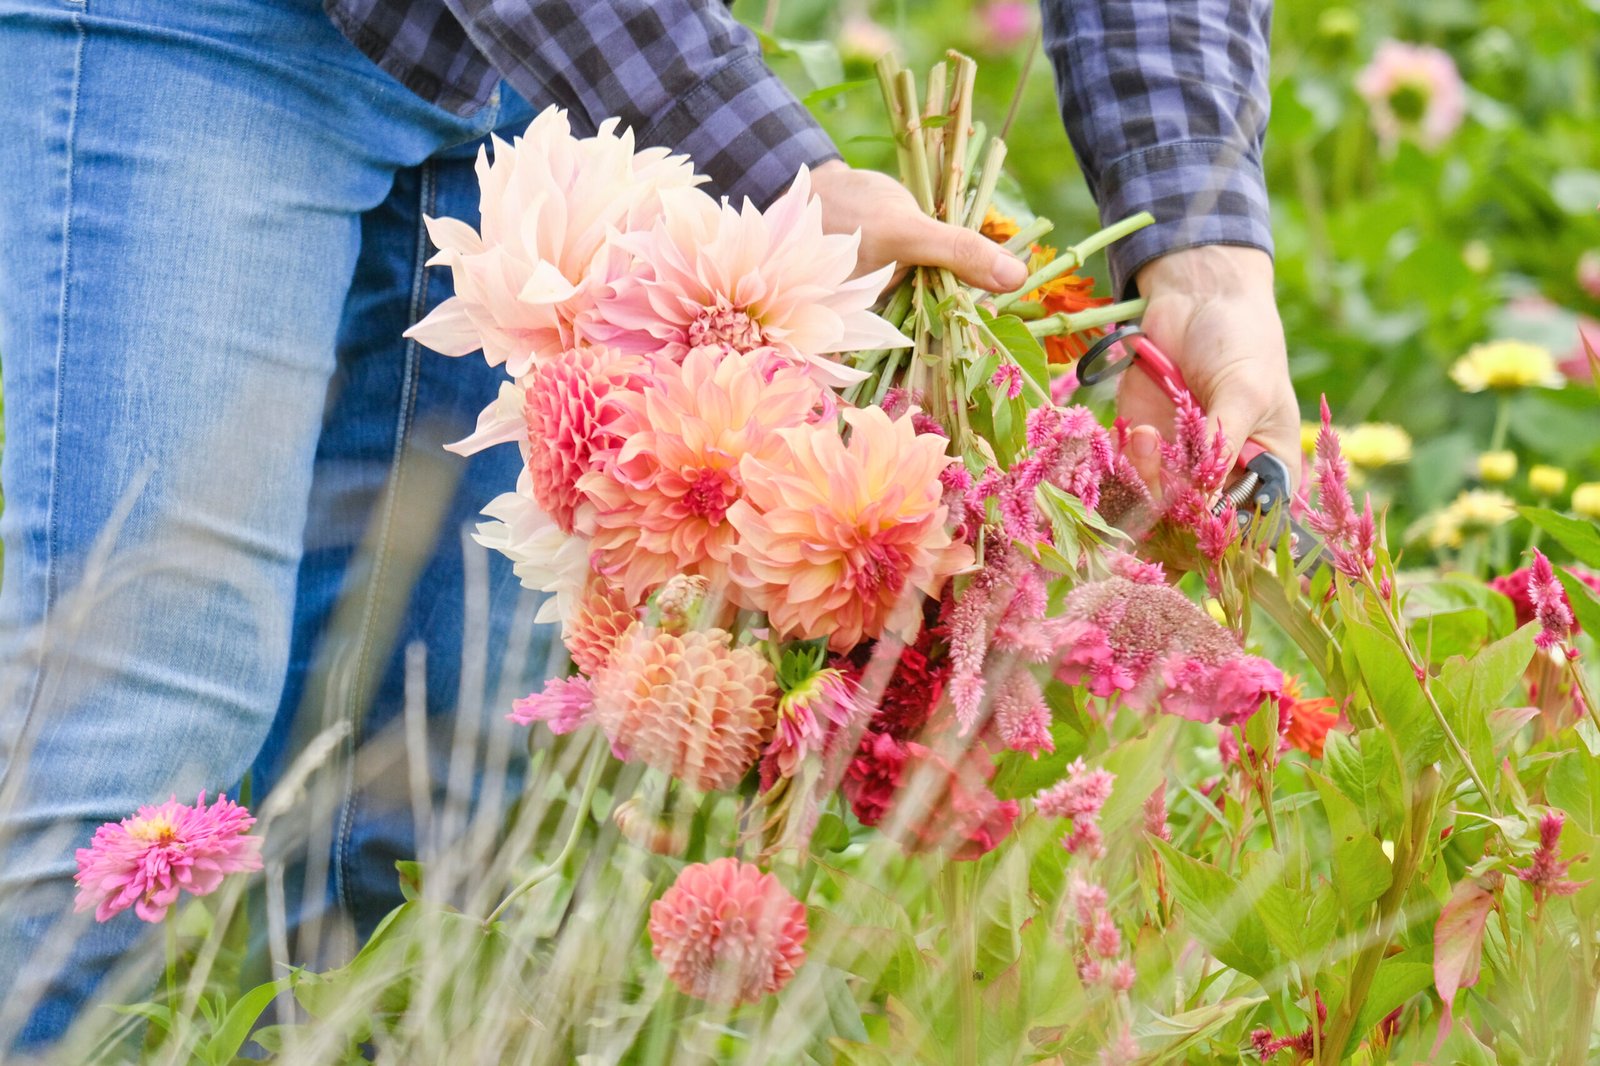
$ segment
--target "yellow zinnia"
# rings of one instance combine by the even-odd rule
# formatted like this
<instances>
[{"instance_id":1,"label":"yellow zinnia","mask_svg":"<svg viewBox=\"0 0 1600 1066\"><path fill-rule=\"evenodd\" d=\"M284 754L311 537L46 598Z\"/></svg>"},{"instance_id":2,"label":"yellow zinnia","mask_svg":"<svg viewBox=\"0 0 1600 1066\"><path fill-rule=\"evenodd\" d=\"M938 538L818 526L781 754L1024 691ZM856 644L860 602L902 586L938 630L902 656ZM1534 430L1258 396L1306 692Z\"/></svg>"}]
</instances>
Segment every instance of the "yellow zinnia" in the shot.
<instances>
[{"instance_id":1,"label":"yellow zinnia","mask_svg":"<svg viewBox=\"0 0 1600 1066\"><path fill-rule=\"evenodd\" d=\"M1571 501L1571 509L1581 515L1595 519L1600 519L1600 482L1590 482L1577 485L1573 491Z\"/></svg>"},{"instance_id":2,"label":"yellow zinnia","mask_svg":"<svg viewBox=\"0 0 1600 1066\"><path fill-rule=\"evenodd\" d=\"M1542 346L1516 340L1504 340L1474 346L1452 366L1449 372L1452 379L1466 392L1478 392L1490 389L1509 391L1532 386L1559 388L1565 383L1551 353Z\"/></svg>"},{"instance_id":3,"label":"yellow zinnia","mask_svg":"<svg viewBox=\"0 0 1600 1066\"><path fill-rule=\"evenodd\" d=\"M1357 467L1372 468L1406 462L1411 458L1412 441L1408 433L1399 426L1385 423L1363 423L1341 434L1342 453L1349 462Z\"/></svg>"},{"instance_id":4,"label":"yellow zinnia","mask_svg":"<svg viewBox=\"0 0 1600 1066\"><path fill-rule=\"evenodd\" d=\"M1497 450L1481 453L1477 459L1477 471L1480 479L1489 483L1502 483L1508 481L1515 475L1518 463L1516 454L1508 450Z\"/></svg>"},{"instance_id":5,"label":"yellow zinnia","mask_svg":"<svg viewBox=\"0 0 1600 1066\"><path fill-rule=\"evenodd\" d=\"M1565 488L1568 476L1566 471L1558 467L1542 464L1536 464L1530 468L1528 475L1529 484L1533 491L1542 496L1552 497L1560 494Z\"/></svg>"}]
</instances>

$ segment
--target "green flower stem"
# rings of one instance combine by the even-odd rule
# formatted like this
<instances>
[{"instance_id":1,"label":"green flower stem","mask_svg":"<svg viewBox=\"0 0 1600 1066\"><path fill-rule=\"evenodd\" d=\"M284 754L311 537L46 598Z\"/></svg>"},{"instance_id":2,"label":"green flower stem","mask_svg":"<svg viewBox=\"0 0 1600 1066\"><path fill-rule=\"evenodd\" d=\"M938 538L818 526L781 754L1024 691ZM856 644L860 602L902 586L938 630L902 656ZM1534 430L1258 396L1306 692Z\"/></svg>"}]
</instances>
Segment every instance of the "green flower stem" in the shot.
<instances>
[{"instance_id":1,"label":"green flower stem","mask_svg":"<svg viewBox=\"0 0 1600 1066\"><path fill-rule=\"evenodd\" d=\"M1496 416L1488 451L1498 451L1504 448L1509 429L1511 410L1509 394L1501 391L1497 396L1497 405Z\"/></svg>"},{"instance_id":2,"label":"green flower stem","mask_svg":"<svg viewBox=\"0 0 1600 1066\"><path fill-rule=\"evenodd\" d=\"M1396 842L1391 884L1378 899L1378 913L1375 933L1358 955L1345 995L1332 1019L1325 1039L1321 1039L1319 1053L1315 1060L1318 1066L1333 1066L1344 1059L1343 1050L1350 1039L1377 972L1396 933L1403 902L1421 863L1439 794L1439 776L1436 768L1430 766L1423 771L1413 795L1411 814Z\"/></svg>"},{"instance_id":3,"label":"green flower stem","mask_svg":"<svg viewBox=\"0 0 1600 1066\"><path fill-rule=\"evenodd\" d=\"M903 136L909 157L909 173L907 183L922 210L930 215L934 214L934 194L926 145L921 133L919 119L919 128L912 128L908 125L903 134L897 131L897 137ZM918 114L917 92L914 75L908 70L901 70L897 76L896 88L901 107L909 124L910 117Z\"/></svg>"},{"instance_id":4,"label":"green flower stem","mask_svg":"<svg viewBox=\"0 0 1600 1066\"><path fill-rule=\"evenodd\" d=\"M555 858L544 866L536 870L513 889L485 920L485 925L492 925L515 900L563 868L573 852L589 819L589 811L600 782L607 752L606 740L598 736L592 737L584 788L572 816L572 823L565 843Z\"/></svg>"},{"instance_id":5,"label":"green flower stem","mask_svg":"<svg viewBox=\"0 0 1600 1066\"><path fill-rule=\"evenodd\" d=\"M972 113L972 96L977 64L970 58L953 51L948 56L954 72L948 109L949 122L944 130L946 163L944 178L942 208L945 222L958 225L963 223L965 192L969 175L967 159Z\"/></svg>"},{"instance_id":6,"label":"green flower stem","mask_svg":"<svg viewBox=\"0 0 1600 1066\"><path fill-rule=\"evenodd\" d=\"M1017 234L1003 244L1003 249L1015 255L1023 255L1033 243L1050 233L1055 228L1052 221L1042 218L1037 218L1020 228ZM976 225L981 227L982 221L980 216Z\"/></svg>"},{"instance_id":7,"label":"green flower stem","mask_svg":"<svg viewBox=\"0 0 1600 1066\"><path fill-rule=\"evenodd\" d=\"M1091 256L1118 240L1155 222L1150 212L1140 212L1092 234L1080 242L1065 249L1056 258L1033 273L1018 289L997 298L995 305L998 311L1002 311L1034 290L1077 268Z\"/></svg>"},{"instance_id":8,"label":"green flower stem","mask_svg":"<svg viewBox=\"0 0 1600 1066\"><path fill-rule=\"evenodd\" d=\"M991 138L973 197L968 207L965 224L968 228L977 229L981 227L993 197L1007 152L1006 143L998 138Z\"/></svg>"},{"instance_id":9,"label":"green flower stem","mask_svg":"<svg viewBox=\"0 0 1600 1066\"><path fill-rule=\"evenodd\" d=\"M894 54L890 52L883 55L874 67L888 115L896 151L897 160L902 182L910 185L911 167L909 148L907 141L908 121L902 109L898 92L898 78L901 68Z\"/></svg>"},{"instance_id":10,"label":"green flower stem","mask_svg":"<svg viewBox=\"0 0 1600 1066\"><path fill-rule=\"evenodd\" d=\"M1090 309L1072 314L1058 313L1027 322L1027 328L1034 337L1046 337L1073 333L1138 318L1146 309L1147 301L1141 298Z\"/></svg>"},{"instance_id":11,"label":"green flower stem","mask_svg":"<svg viewBox=\"0 0 1600 1066\"><path fill-rule=\"evenodd\" d=\"M970 886L965 877L964 864L947 859L941 876L951 933L951 951L950 968L955 984L957 1026L955 1062L978 1063L977 989L975 982L976 960L976 942L970 896Z\"/></svg>"},{"instance_id":12,"label":"green flower stem","mask_svg":"<svg viewBox=\"0 0 1600 1066\"><path fill-rule=\"evenodd\" d=\"M178 948L177 918L175 913L169 912L163 919L166 958L165 975L168 1015L168 1036L173 1048L172 1062L178 1062L184 1043L179 1036L180 1002L177 988Z\"/></svg>"}]
</instances>

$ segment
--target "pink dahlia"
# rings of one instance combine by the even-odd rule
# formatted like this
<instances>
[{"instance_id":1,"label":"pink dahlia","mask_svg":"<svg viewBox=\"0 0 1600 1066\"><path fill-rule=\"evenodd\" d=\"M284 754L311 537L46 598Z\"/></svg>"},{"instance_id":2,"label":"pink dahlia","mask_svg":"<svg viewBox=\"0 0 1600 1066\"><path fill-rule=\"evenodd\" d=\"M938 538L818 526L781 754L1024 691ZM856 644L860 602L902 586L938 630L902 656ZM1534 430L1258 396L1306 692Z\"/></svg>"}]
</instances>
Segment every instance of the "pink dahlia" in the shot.
<instances>
[{"instance_id":1,"label":"pink dahlia","mask_svg":"<svg viewBox=\"0 0 1600 1066\"><path fill-rule=\"evenodd\" d=\"M724 1004L753 1003L784 988L805 958L804 945L808 933L805 906L785 889L775 876L739 859L728 857L684 867L672 887L651 905L649 928L654 955L680 990L696 998Z\"/></svg>"},{"instance_id":2,"label":"pink dahlia","mask_svg":"<svg viewBox=\"0 0 1600 1066\"><path fill-rule=\"evenodd\" d=\"M1266 698L1279 699L1284 684L1281 672L1268 661L1244 653L1230 635L1177 589L1116 576L1079 586L1068 595L1063 612L1065 621L1056 676L1068 684L1086 683L1092 695L1108 696L1120 690L1131 705L1162 710L1192 720L1236 724L1247 719Z\"/></svg>"},{"instance_id":3,"label":"pink dahlia","mask_svg":"<svg viewBox=\"0 0 1600 1066\"><path fill-rule=\"evenodd\" d=\"M702 791L732 789L753 766L774 730L776 701L775 676L771 663L753 646L734 646L729 632L718 629L673 634L639 624L616 643L607 666L594 679L594 717L620 756L655 767Z\"/></svg>"},{"instance_id":4,"label":"pink dahlia","mask_svg":"<svg viewBox=\"0 0 1600 1066\"><path fill-rule=\"evenodd\" d=\"M640 392L649 381L650 361L601 348L574 348L537 367L522 380L525 401L519 413L524 421L529 489L532 498L565 532L573 531L575 513L583 498L578 488L579 478L597 467L597 456L615 451L624 441L617 429L620 413L619 399L623 394Z\"/></svg>"},{"instance_id":5,"label":"pink dahlia","mask_svg":"<svg viewBox=\"0 0 1600 1066\"><path fill-rule=\"evenodd\" d=\"M481 149L477 164L482 218L479 231L456 219L426 219L431 239L440 250L428 263L450 267L457 292L405 334L446 355L464 355L480 348L491 366L505 364L513 379L574 345L574 318L594 302L595 294L627 268L627 259L613 246L614 235L648 228L658 219L663 195L692 189L700 180L686 158L655 147L635 152L632 131L617 132L618 120L606 120L592 138L574 137L565 111L551 106L541 113L511 145L493 137L493 160Z\"/></svg>"},{"instance_id":6,"label":"pink dahlia","mask_svg":"<svg viewBox=\"0 0 1600 1066\"><path fill-rule=\"evenodd\" d=\"M93 907L97 921L103 922L131 907L144 922L161 922L182 891L201 897L215 891L227 874L261 869L260 838L246 835L256 821L247 809L221 796L208 807L202 791L193 807L177 802L175 797L160 806L142 806L134 817L98 827L90 847L76 850L78 891L74 908L78 913Z\"/></svg>"},{"instance_id":7,"label":"pink dahlia","mask_svg":"<svg viewBox=\"0 0 1600 1066\"><path fill-rule=\"evenodd\" d=\"M1456 131L1465 117L1467 104L1464 85L1454 62L1449 55L1436 47L1386 40L1380 43L1370 64L1360 73L1355 86L1372 108L1372 122L1383 144L1391 147L1403 138L1411 138L1429 150L1439 147Z\"/></svg>"},{"instance_id":8,"label":"pink dahlia","mask_svg":"<svg viewBox=\"0 0 1600 1066\"><path fill-rule=\"evenodd\" d=\"M826 357L830 353L906 346L910 342L870 310L893 270L889 266L853 280L860 235L829 235L823 231L821 201L812 197L808 170L802 169L789 189L763 213L747 200L742 211L698 193L673 196L652 231L624 236L620 243L639 258L634 276L620 280L585 319L583 328L595 338L629 350L678 357L692 347L724 344L744 353L770 346L809 369L820 384L844 386L865 376Z\"/></svg>"},{"instance_id":9,"label":"pink dahlia","mask_svg":"<svg viewBox=\"0 0 1600 1066\"><path fill-rule=\"evenodd\" d=\"M578 529L591 536L594 568L625 589L635 602L676 573L704 574L722 589L738 536L728 511L745 493L743 459L777 454L782 447L778 431L806 423L819 395L815 386L799 369L776 369L768 380L750 356L707 346L688 353L681 367L663 366L654 386L618 397L623 413L613 427L623 444L602 457L601 466L577 479L586 500L577 515Z\"/></svg>"},{"instance_id":10,"label":"pink dahlia","mask_svg":"<svg viewBox=\"0 0 1600 1066\"><path fill-rule=\"evenodd\" d=\"M920 626L922 597L938 595L947 577L971 565L973 553L967 545L951 540L939 475L948 462L942 436L916 433L909 418L892 419L879 408L843 411L851 435L847 444L833 425L807 425L777 432L783 445L770 456L747 455L739 465L746 492L726 515L742 542L732 575L785 638L828 638L830 648L841 653L886 631L913 641Z\"/></svg>"}]
</instances>

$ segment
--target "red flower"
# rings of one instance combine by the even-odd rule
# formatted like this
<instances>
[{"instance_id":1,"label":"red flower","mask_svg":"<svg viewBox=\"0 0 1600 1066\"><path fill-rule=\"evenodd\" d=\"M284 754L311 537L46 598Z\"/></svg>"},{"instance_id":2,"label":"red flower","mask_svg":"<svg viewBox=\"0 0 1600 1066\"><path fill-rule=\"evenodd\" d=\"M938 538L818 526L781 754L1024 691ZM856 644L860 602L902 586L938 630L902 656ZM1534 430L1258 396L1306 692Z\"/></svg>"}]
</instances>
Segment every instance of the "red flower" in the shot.
<instances>
[{"instance_id":1,"label":"red flower","mask_svg":"<svg viewBox=\"0 0 1600 1066\"><path fill-rule=\"evenodd\" d=\"M986 786L995 769L984 749L974 747L959 767L927 746L869 730L847 770L842 788L859 820L868 827L886 823L887 830L907 850L915 852L952 849L952 859L973 860L993 849L1011 830L1020 809L1016 800L1000 801ZM902 788L909 786L916 790L915 799L921 809L896 818L896 805Z\"/></svg>"}]
</instances>

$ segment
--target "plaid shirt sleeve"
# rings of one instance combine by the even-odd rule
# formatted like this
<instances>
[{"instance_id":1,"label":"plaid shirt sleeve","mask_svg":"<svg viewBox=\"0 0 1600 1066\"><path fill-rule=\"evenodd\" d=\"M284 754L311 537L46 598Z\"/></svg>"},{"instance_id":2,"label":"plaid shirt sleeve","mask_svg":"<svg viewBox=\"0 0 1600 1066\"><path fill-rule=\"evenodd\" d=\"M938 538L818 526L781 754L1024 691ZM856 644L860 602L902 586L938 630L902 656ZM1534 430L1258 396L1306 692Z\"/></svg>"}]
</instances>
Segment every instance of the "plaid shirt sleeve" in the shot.
<instances>
[{"instance_id":1,"label":"plaid shirt sleeve","mask_svg":"<svg viewBox=\"0 0 1600 1066\"><path fill-rule=\"evenodd\" d=\"M1163 253L1205 244L1245 245L1273 251L1261 154L1269 110L1268 75L1271 0L1043 0L1044 43L1053 65L1066 129L1105 224L1147 209L1157 223L1116 244L1109 252L1115 293L1126 293L1140 266Z\"/></svg>"},{"instance_id":2,"label":"plaid shirt sleeve","mask_svg":"<svg viewBox=\"0 0 1600 1066\"><path fill-rule=\"evenodd\" d=\"M613 115L632 128L641 144L666 146L689 155L716 190L738 202L746 196L764 208L791 183L798 168L838 157L833 143L802 105L763 63L755 35L736 21L721 0L445 0L448 7L478 50L527 98L555 100L569 109L576 125L594 125Z\"/></svg>"}]
</instances>

